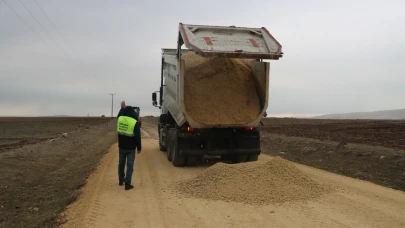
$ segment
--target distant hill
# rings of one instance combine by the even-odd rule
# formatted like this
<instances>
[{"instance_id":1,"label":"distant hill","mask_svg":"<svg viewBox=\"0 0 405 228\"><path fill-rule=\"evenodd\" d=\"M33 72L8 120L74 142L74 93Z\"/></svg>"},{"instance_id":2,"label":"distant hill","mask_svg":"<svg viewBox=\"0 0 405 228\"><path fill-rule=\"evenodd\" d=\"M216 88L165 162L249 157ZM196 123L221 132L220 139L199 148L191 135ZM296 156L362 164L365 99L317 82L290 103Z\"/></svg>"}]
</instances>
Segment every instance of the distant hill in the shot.
<instances>
[{"instance_id":1,"label":"distant hill","mask_svg":"<svg viewBox=\"0 0 405 228\"><path fill-rule=\"evenodd\" d=\"M313 117L313 118L318 119L382 119L393 120L404 119L405 121L405 109L400 109L396 110L386 110L382 111L366 112L357 112L351 113L335 114L325 115Z\"/></svg>"}]
</instances>

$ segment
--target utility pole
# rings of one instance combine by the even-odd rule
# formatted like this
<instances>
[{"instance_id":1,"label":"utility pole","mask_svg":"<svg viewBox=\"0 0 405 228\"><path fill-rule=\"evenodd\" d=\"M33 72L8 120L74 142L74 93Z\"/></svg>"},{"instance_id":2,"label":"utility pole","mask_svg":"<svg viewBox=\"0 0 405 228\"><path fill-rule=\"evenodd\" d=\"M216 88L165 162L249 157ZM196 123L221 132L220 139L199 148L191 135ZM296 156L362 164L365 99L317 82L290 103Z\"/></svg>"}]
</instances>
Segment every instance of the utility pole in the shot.
<instances>
[{"instance_id":1,"label":"utility pole","mask_svg":"<svg viewBox=\"0 0 405 228\"><path fill-rule=\"evenodd\" d=\"M112 100L111 111L111 116L113 119L113 96L117 94L115 93L113 94L108 94L112 96Z\"/></svg>"}]
</instances>

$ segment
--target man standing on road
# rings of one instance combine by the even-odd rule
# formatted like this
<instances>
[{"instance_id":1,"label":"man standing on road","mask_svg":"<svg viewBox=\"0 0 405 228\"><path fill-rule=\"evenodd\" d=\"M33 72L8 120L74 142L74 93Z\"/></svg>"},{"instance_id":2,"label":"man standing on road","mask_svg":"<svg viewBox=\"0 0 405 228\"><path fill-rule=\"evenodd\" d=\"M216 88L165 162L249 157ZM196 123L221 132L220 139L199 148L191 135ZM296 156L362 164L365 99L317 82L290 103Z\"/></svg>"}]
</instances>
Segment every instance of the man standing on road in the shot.
<instances>
[{"instance_id":1,"label":"man standing on road","mask_svg":"<svg viewBox=\"0 0 405 228\"><path fill-rule=\"evenodd\" d=\"M125 183L125 190L129 190L135 187L131 183L133 171L135 156L135 152L137 149L137 154L140 154L142 149L141 142L140 128L139 123L137 123L138 116L131 106L126 106L123 110L121 115L119 115L117 123L118 142L119 152L119 160L118 169L119 185L121 186ZM127 166L126 175L124 174L125 162Z\"/></svg>"}]
</instances>

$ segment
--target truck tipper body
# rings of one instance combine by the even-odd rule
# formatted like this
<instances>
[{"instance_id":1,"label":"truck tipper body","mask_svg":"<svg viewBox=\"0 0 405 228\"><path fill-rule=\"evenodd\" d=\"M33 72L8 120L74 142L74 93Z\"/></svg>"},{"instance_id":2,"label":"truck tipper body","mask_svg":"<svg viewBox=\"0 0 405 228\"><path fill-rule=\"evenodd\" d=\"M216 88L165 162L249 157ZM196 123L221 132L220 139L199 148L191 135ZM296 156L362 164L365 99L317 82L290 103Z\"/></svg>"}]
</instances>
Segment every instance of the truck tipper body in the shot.
<instances>
[{"instance_id":1,"label":"truck tipper body","mask_svg":"<svg viewBox=\"0 0 405 228\"><path fill-rule=\"evenodd\" d=\"M282 57L281 46L269 32L266 28L244 28L232 26L227 27L222 26L187 25L179 23L178 45L176 49L162 49L161 68L161 82L160 89L152 94L152 101L153 105L160 108L161 112L158 125L160 151L167 151L167 157L176 167L194 163L196 159L206 156L219 156L224 159L236 162L256 161L260 153L260 133L257 128L268 107L270 63L262 60L277 60ZM208 124L203 121L197 121L188 111L185 101L185 61L181 58L183 54L192 51L204 57L233 58L251 61L246 61L253 73L255 86L261 108L256 118L247 123L235 123L231 124L223 123ZM181 49L184 44L187 49Z\"/></svg>"}]
</instances>

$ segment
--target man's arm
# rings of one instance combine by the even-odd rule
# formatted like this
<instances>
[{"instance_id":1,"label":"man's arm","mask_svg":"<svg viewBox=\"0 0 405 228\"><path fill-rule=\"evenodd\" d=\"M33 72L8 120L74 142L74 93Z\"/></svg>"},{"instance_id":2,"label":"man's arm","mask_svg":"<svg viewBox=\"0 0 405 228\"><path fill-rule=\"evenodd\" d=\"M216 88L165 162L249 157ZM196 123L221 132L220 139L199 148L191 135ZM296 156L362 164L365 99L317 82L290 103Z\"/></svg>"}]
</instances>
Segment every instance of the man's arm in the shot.
<instances>
[{"instance_id":1,"label":"man's arm","mask_svg":"<svg viewBox=\"0 0 405 228\"><path fill-rule=\"evenodd\" d=\"M117 120L122 114L122 110L124 109L120 109L120 110L117 116Z\"/></svg>"},{"instance_id":2,"label":"man's arm","mask_svg":"<svg viewBox=\"0 0 405 228\"><path fill-rule=\"evenodd\" d=\"M138 123L136 123L134 131L136 143L137 143L137 149L139 153L142 149L141 141L141 137L140 124Z\"/></svg>"}]
</instances>

